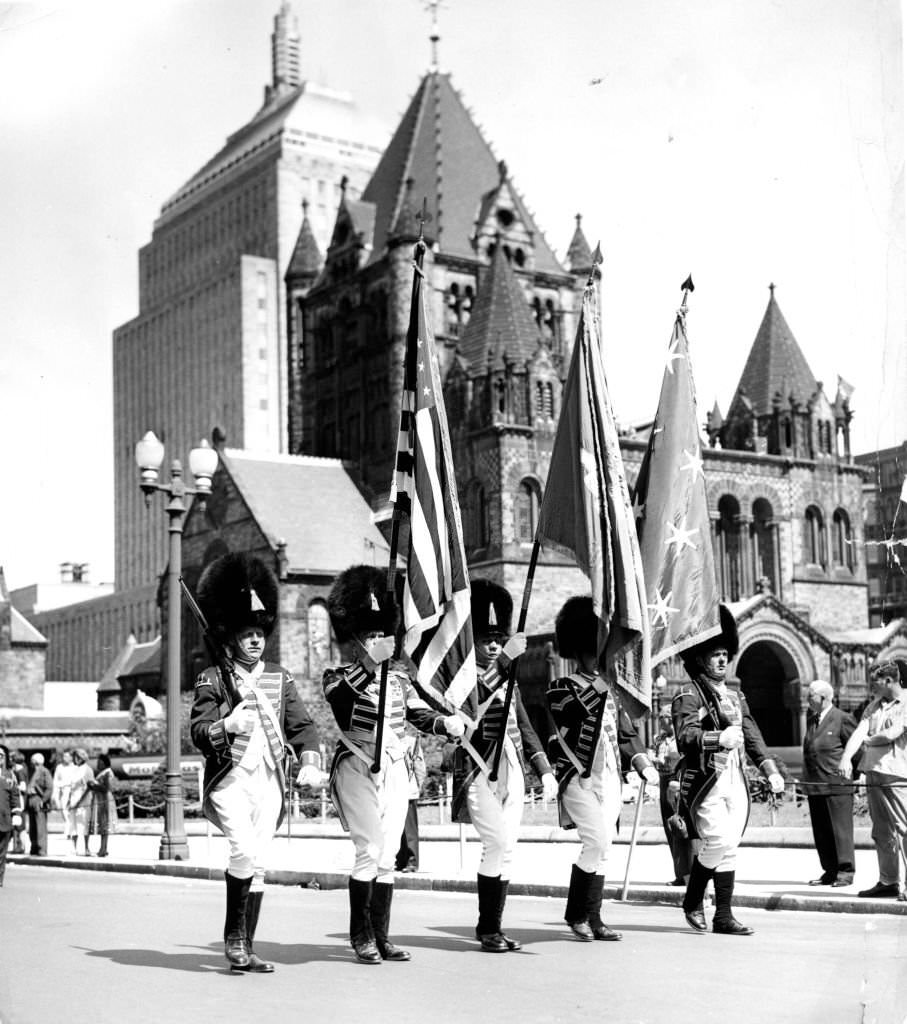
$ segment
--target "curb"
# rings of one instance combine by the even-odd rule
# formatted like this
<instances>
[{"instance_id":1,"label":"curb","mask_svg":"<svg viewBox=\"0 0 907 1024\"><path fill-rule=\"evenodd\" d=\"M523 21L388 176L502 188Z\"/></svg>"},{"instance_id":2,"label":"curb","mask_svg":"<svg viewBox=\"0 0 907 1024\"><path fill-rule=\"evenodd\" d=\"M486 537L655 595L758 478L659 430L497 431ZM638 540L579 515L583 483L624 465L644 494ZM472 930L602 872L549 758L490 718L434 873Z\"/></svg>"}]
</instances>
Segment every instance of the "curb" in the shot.
<instances>
[{"instance_id":1,"label":"curb","mask_svg":"<svg viewBox=\"0 0 907 1024\"><path fill-rule=\"evenodd\" d=\"M779 911L803 911L827 913L882 914L893 916L907 916L907 903L889 899L816 896L793 893L774 893L767 895L738 890L734 894L734 906ZM223 880L223 869L171 861L100 861L89 859L77 861L56 857L33 857L29 855L13 855L8 862L43 867L56 867L74 870L175 877L215 881ZM349 874L334 872L304 872L271 868L265 872L265 882L271 884L316 889L347 889ZM474 879L417 876L406 874L396 876L395 885L398 890L439 892L476 893L476 884ZM683 891L677 887L642 885L629 889L627 903L639 905L659 904L681 907ZM566 899L568 890L566 885L510 882L510 895ZM623 886L605 884L603 896L619 903Z\"/></svg>"}]
</instances>

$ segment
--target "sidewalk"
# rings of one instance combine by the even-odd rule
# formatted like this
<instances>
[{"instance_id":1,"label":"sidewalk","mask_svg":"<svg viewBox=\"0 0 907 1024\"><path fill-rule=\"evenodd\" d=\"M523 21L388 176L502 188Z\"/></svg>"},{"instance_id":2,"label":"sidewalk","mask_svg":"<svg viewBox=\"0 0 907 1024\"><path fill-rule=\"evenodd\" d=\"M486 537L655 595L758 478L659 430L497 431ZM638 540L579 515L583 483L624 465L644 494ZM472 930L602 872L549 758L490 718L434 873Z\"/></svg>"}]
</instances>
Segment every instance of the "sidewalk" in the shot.
<instances>
[{"instance_id":1,"label":"sidewalk","mask_svg":"<svg viewBox=\"0 0 907 1024\"><path fill-rule=\"evenodd\" d=\"M807 880L818 876L820 869L809 828L766 828L749 828L738 854L736 905L767 909L907 915L907 904L890 899L861 899L855 894L877 882L877 861L867 828L856 829L856 872L854 884L846 888L810 887ZM186 821L189 855L188 861L161 861L159 855L161 823L121 825L117 833L109 837L109 858L76 856L60 832L50 832L48 857L9 856L13 872L18 862L45 867L169 875L191 878L221 879L227 860L227 841L201 821ZM297 822L276 837L269 852L266 881L276 884L345 889L353 858L353 846L336 821L321 825ZM420 871L396 876L399 888L439 891L473 891L481 849L473 829L456 825L428 825L421 828ZM571 866L577 854L577 834L546 826L523 825L510 887L512 894L566 898ZM684 890L665 884L672 874L672 862L661 829L641 827L633 854L628 899L638 903L679 904ZM619 836L610 853L605 898L621 898L629 849L629 834ZM91 837L91 849L97 850L98 837Z\"/></svg>"}]
</instances>

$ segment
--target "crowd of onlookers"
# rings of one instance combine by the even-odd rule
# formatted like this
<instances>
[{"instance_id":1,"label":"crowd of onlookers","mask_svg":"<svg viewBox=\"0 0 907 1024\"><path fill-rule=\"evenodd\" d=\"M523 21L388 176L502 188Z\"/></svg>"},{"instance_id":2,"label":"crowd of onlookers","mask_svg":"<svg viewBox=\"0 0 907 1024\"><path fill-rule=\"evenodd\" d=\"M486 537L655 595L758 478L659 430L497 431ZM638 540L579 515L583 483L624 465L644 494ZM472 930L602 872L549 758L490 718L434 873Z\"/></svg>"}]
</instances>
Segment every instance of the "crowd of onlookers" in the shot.
<instances>
[{"instance_id":1,"label":"crowd of onlookers","mask_svg":"<svg viewBox=\"0 0 907 1024\"><path fill-rule=\"evenodd\" d=\"M71 843L74 855L90 856L89 835L101 837L97 856L107 857L108 834L115 829L116 811L113 793L114 780L108 755L99 754L92 769L87 752L82 748L61 751L51 773L41 752L34 753L29 757L30 771L22 753L0 745L0 887L3 883L7 852L41 857L47 855L47 820L52 809L62 814L64 838Z\"/></svg>"}]
</instances>

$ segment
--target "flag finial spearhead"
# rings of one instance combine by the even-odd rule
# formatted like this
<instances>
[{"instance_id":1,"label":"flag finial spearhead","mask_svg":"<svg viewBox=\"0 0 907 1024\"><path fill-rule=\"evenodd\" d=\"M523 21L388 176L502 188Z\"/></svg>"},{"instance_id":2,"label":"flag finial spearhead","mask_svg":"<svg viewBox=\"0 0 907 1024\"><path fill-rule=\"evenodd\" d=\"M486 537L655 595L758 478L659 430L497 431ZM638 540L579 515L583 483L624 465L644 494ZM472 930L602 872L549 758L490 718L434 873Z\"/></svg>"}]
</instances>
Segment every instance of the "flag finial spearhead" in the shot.
<instances>
[{"instance_id":1,"label":"flag finial spearhead","mask_svg":"<svg viewBox=\"0 0 907 1024\"><path fill-rule=\"evenodd\" d=\"M592 254L591 261L591 266L590 273L587 285L592 285L598 276L600 277L600 268L603 262L603 257L600 245L600 242L598 242Z\"/></svg>"}]
</instances>

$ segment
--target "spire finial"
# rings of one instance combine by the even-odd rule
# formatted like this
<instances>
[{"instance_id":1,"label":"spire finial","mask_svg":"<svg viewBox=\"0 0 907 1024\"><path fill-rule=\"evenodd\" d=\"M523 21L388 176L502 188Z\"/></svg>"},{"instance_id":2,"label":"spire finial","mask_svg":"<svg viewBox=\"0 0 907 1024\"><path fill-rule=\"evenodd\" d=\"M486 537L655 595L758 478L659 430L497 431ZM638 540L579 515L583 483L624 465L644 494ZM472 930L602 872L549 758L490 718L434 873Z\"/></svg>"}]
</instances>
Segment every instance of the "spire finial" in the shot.
<instances>
[{"instance_id":1,"label":"spire finial","mask_svg":"<svg viewBox=\"0 0 907 1024\"><path fill-rule=\"evenodd\" d=\"M581 225L582 218L582 214L578 212L575 216L576 223L577 229L579 229Z\"/></svg>"},{"instance_id":2,"label":"spire finial","mask_svg":"<svg viewBox=\"0 0 907 1024\"><path fill-rule=\"evenodd\" d=\"M430 71L435 74L439 69L439 48L440 36L438 22L438 10L442 5L442 0L423 0L425 9L430 11L432 19L431 24L430 40L431 46L431 60Z\"/></svg>"},{"instance_id":3,"label":"spire finial","mask_svg":"<svg viewBox=\"0 0 907 1024\"><path fill-rule=\"evenodd\" d=\"M304 218L307 216L308 206L309 208L309 201L305 196L302 200L302 206Z\"/></svg>"},{"instance_id":4,"label":"spire finial","mask_svg":"<svg viewBox=\"0 0 907 1024\"><path fill-rule=\"evenodd\" d=\"M349 182L348 176L344 174L341 178L339 186L341 191L341 195L345 197L346 190Z\"/></svg>"},{"instance_id":5,"label":"spire finial","mask_svg":"<svg viewBox=\"0 0 907 1024\"><path fill-rule=\"evenodd\" d=\"M769 287L770 293L770 298L773 299L774 297L775 284L774 283L770 283L768 287Z\"/></svg>"}]
</instances>

